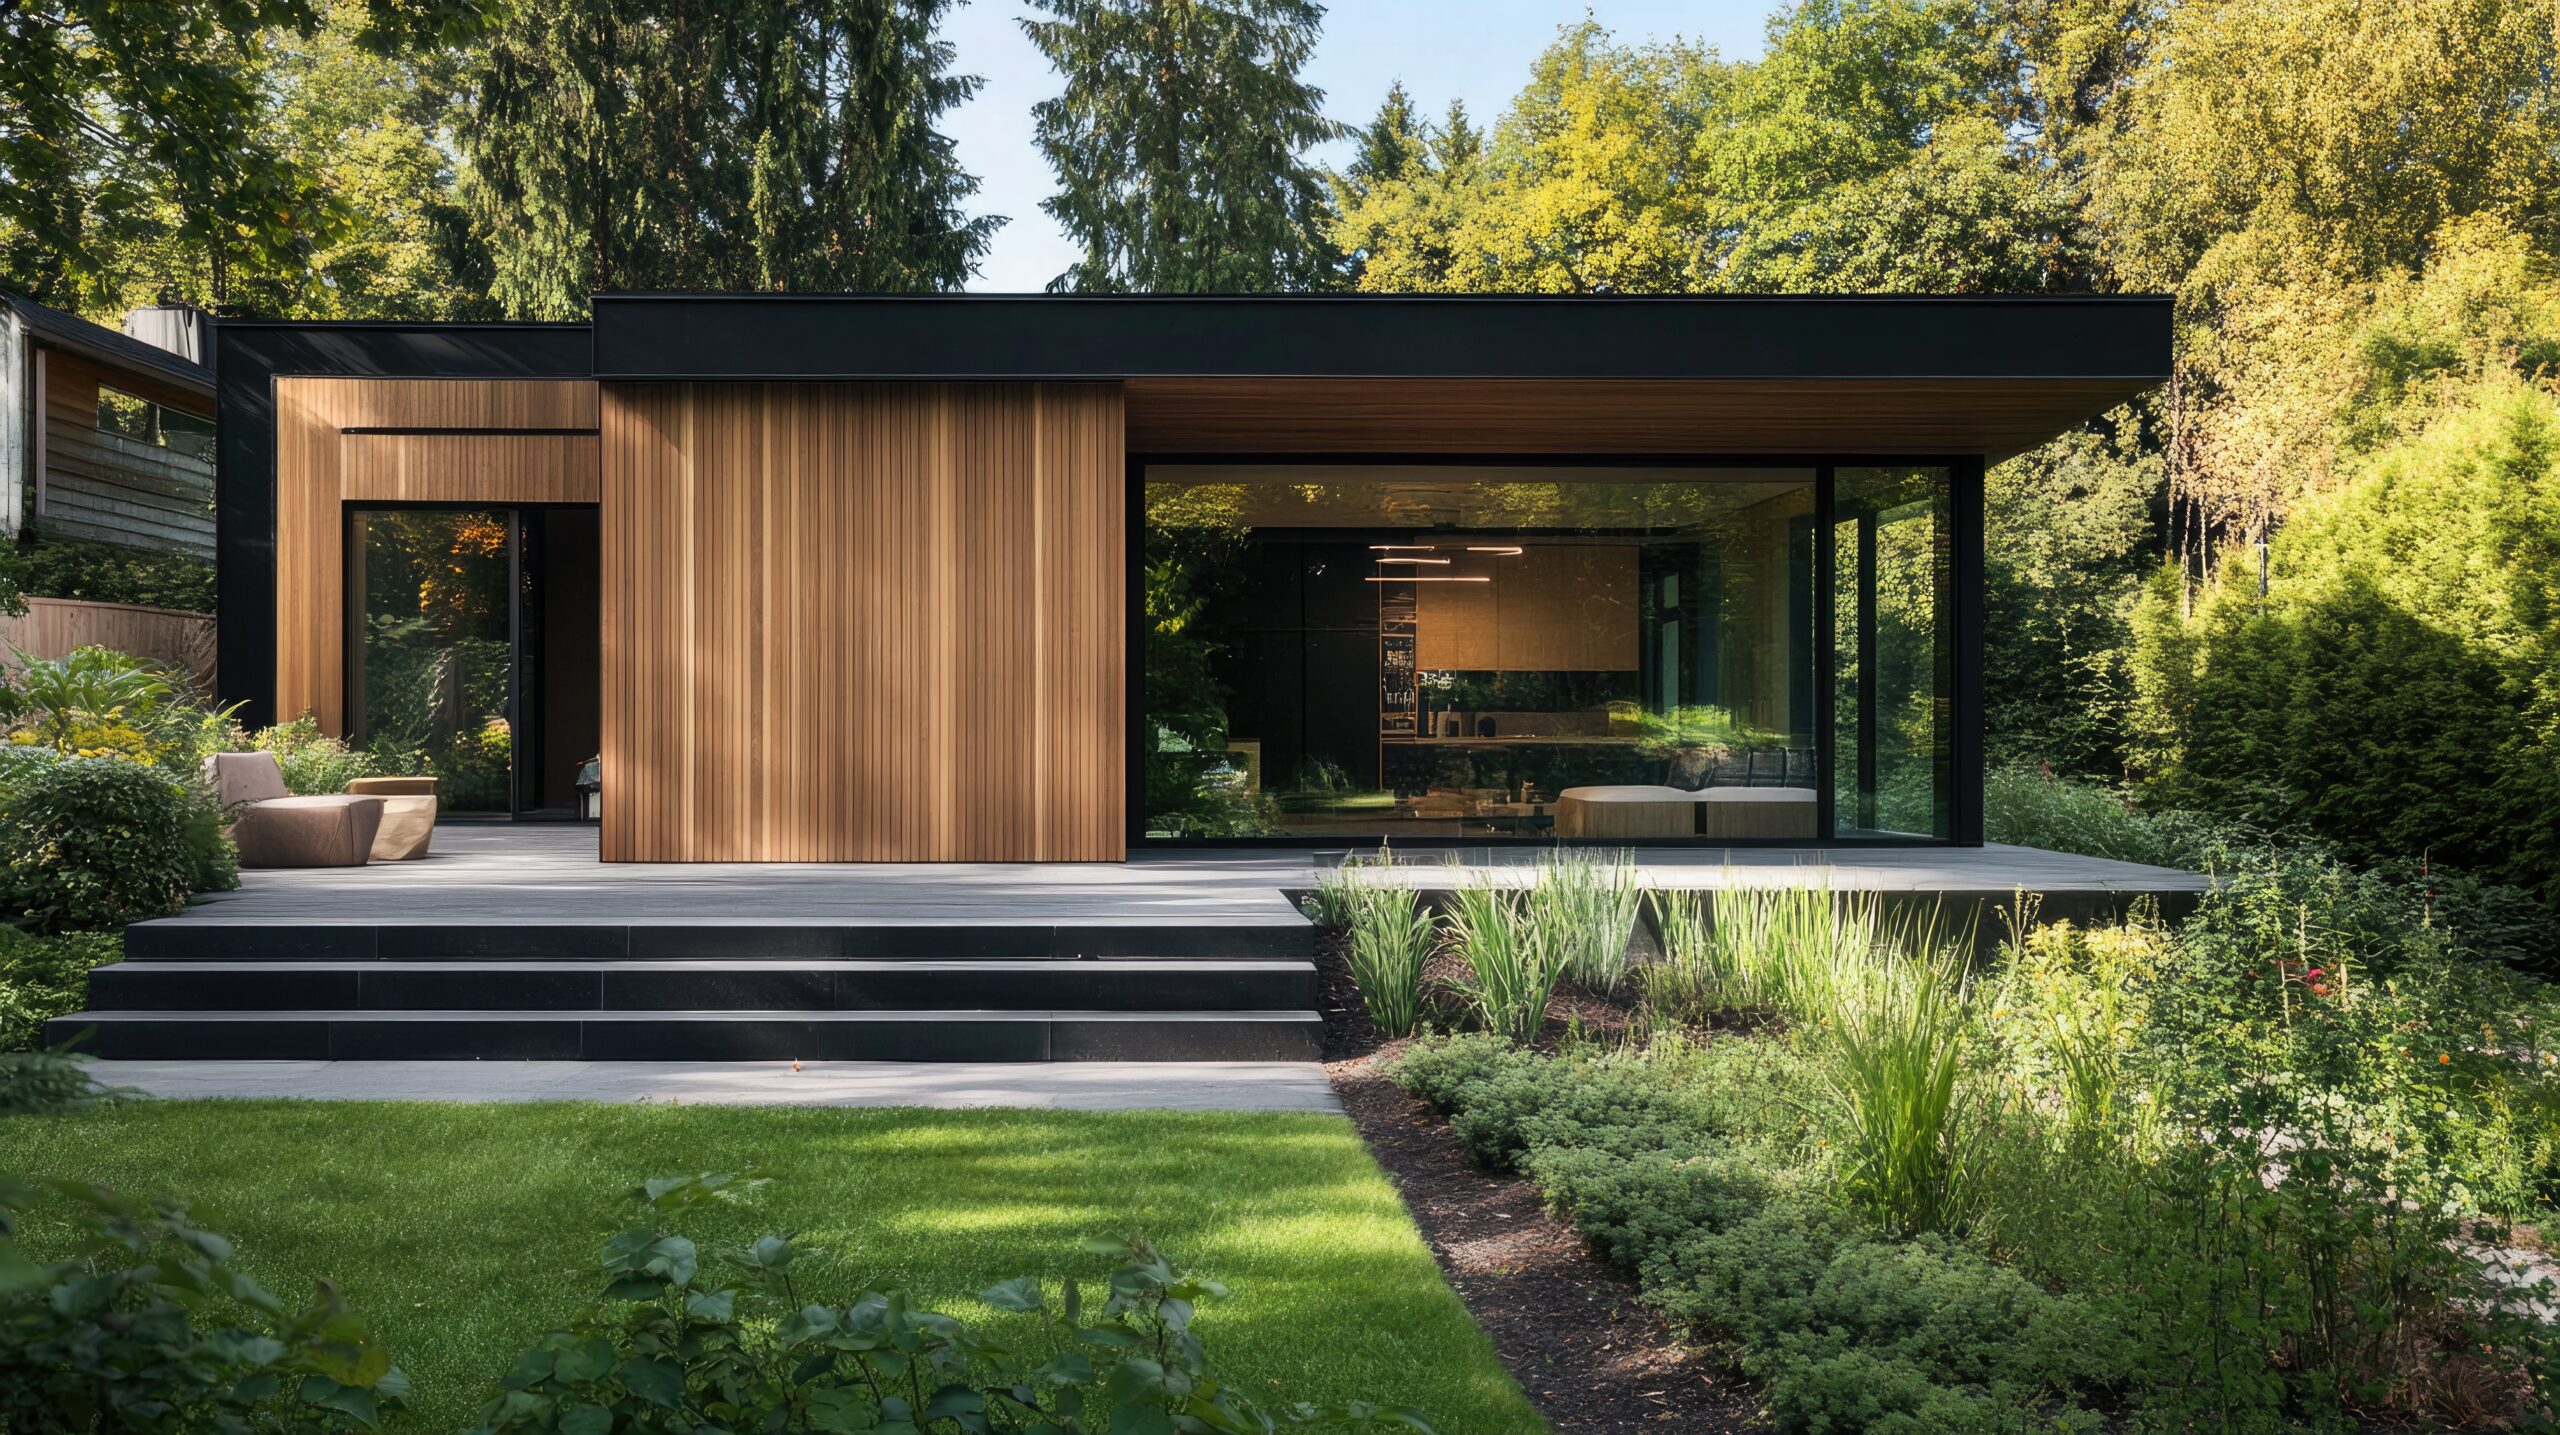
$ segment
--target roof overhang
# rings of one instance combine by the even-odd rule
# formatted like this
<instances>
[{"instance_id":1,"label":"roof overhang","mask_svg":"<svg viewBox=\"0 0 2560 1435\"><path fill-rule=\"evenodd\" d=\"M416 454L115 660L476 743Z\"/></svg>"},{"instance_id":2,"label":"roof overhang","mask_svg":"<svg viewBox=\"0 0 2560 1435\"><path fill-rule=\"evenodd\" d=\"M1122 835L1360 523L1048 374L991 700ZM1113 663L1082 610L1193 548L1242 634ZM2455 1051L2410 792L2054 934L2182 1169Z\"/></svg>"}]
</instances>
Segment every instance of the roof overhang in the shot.
<instances>
[{"instance_id":1,"label":"roof overhang","mask_svg":"<svg viewBox=\"0 0 2560 1435\"><path fill-rule=\"evenodd\" d=\"M595 374L602 380L1113 380L1127 384L1132 452L1570 452L1736 452L1775 455L1980 453L1995 459L2023 450L2166 379L2171 355L2171 302L2153 296L1890 297L907 296L608 294L594 299Z\"/></svg>"}]
</instances>

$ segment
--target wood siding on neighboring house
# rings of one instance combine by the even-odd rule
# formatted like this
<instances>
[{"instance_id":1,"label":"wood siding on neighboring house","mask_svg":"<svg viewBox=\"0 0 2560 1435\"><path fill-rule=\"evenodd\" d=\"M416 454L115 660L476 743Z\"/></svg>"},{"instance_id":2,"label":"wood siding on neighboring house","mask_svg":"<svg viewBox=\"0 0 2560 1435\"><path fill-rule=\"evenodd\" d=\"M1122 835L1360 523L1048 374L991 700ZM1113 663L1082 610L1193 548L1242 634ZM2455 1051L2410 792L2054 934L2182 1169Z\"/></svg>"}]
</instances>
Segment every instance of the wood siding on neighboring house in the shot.
<instances>
[{"instance_id":1,"label":"wood siding on neighboring house","mask_svg":"<svg viewBox=\"0 0 2560 1435\"><path fill-rule=\"evenodd\" d=\"M119 375L72 354L48 350L45 360L44 473L32 511L38 528L52 536L182 552L209 559L214 556L214 475L211 460L97 427L101 384L184 412L211 406L170 386L135 376Z\"/></svg>"},{"instance_id":2,"label":"wood siding on neighboring house","mask_svg":"<svg viewBox=\"0 0 2560 1435\"><path fill-rule=\"evenodd\" d=\"M635 861L1116 860L1124 856L1125 475L1119 386L1053 383L607 384L603 404L604 858Z\"/></svg>"},{"instance_id":3,"label":"wood siding on neighboring house","mask_svg":"<svg viewBox=\"0 0 2560 1435\"><path fill-rule=\"evenodd\" d=\"M276 716L282 721L310 712L327 733L345 732L345 504L351 500L489 504L593 502L598 498L597 387L588 380L414 380L289 378L277 379L277 613Z\"/></svg>"}]
</instances>

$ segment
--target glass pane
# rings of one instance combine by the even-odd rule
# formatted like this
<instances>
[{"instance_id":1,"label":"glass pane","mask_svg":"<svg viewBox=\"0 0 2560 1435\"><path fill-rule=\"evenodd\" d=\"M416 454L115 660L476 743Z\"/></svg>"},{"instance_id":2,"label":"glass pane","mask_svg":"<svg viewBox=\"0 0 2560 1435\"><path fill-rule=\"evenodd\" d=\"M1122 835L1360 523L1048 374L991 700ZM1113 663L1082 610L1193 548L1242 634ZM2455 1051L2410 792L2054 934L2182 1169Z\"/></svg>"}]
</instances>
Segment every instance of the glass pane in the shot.
<instances>
[{"instance_id":1,"label":"glass pane","mask_svg":"<svg viewBox=\"0 0 2560 1435\"><path fill-rule=\"evenodd\" d=\"M1943 468L1838 469L1832 535L1834 570L1835 832L1841 836L1949 837L1952 806L1952 565L1949 473Z\"/></svg>"},{"instance_id":2,"label":"glass pane","mask_svg":"<svg viewBox=\"0 0 2560 1435\"><path fill-rule=\"evenodd\" d=\"M440 806L447 812L507 813L511 808L510 521L505 511L377 511L357 514L347 587L356 606L350 650L351 738L402 769L437 775Z\"/></svg>"},{"instance_id":3,"label":"glass pane","mask_svg":"<svg viewBox=\"0 0 2560 1435\"><path fill-rule=\"evenodd\" d=\"M1284 835L1320 838L1527 836L1805 840L1816 836L1813 474L1804 470L1181 465L1150 468L1145 487L1145 832L1168 837Z\"/></svg>"}]
</instances>

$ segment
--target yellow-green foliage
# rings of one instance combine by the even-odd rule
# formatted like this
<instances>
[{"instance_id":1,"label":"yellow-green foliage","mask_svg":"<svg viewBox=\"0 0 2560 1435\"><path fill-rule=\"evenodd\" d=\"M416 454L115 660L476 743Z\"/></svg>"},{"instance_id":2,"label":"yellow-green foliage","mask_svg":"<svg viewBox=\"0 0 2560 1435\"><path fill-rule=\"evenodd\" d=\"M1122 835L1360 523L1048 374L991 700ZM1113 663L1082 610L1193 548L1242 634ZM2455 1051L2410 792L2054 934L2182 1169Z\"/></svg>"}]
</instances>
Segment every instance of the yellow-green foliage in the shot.
<instances>
[{"instance_id":1,"label":"yellow-green foliage","mask_svg":"<svg viewBox=\"0 0 2560 1435\"><path fill-rule=\"evenodd\" d=\"M2510 378L2483 381L2421 431L2360 460L2346 485L2312 500L2272 542L2266 595L2259 595L2254 562L2235 554L2212 585L2188 593L2168 574L2148 592L2136 620L2134 754L2160 797L2277 825L2300 825L2367 859L2435 857L2555 894L2560 886L2560 680L2560 402Z\"/></svg>"}]
</instances>

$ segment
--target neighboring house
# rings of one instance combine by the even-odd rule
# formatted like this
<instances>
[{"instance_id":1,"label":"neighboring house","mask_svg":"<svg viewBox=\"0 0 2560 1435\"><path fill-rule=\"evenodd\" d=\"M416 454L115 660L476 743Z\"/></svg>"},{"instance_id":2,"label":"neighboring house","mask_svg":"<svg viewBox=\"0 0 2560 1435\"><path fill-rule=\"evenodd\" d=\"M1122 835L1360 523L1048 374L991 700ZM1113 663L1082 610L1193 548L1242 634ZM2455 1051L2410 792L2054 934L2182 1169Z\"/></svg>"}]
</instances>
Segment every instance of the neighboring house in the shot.
<instances>
[{"instance_id":1,"label":"neighboring house","mask_svg":"<svg viewBox=\"0 0 2560 1435\"><path fill-rule=\"evenodd\" d=\"M311 712L327 730L432 756L449 805L523 817L578 813L587 760L601 754L603 857L612 861L1117 860L1145 842L1252 839L1340 845L1402 839L1978 844L1982 839L1983 470L2158 384L2170 370L2170 306L2164 298L1450 298L599 295L586 325L217 325L222 695L259 723ZM174 404L190 396L174 377L139 396Z\"/></svg>"},{"instance_id":2,"label":"neighboring house","mask_svg":"<svg viewBox=\"0 0 2560 1435\"><path fill-rule=\"evenodd\" d=\"M91 541L212 558L216 549L212 510L214 379L201 358L202 315L182 309L136 311L124 334L13 295L0 294L0 493L0 533L12 539L29 526L46 537Z\"/></svg>"}]
</instances>

